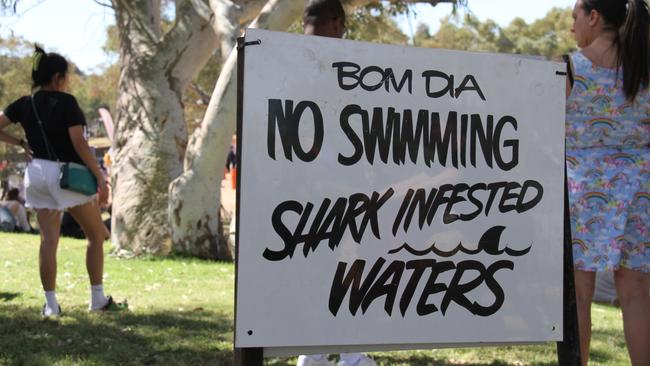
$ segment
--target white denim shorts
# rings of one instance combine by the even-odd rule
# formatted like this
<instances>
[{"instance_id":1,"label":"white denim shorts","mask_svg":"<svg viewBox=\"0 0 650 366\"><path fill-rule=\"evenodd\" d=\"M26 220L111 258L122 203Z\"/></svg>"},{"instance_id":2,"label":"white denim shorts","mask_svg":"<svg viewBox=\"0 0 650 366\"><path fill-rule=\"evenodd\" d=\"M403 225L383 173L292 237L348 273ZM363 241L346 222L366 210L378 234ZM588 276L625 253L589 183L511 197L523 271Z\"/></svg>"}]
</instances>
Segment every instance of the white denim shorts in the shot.
<instances>
[{"instance_id":1,"label":"white denim shorts","mask_svg":"<svg viewBox=\"0 0 650 366\"><path fill-rule=\"evenodd\" d=\"M37 209L65 210L69 208L85 204L94 200L96 195L88 196L60 188L59 184L60 174L60 168L63 163L40 159L34 159L28 165L25 174L25 184L26 206Z\"/></svg>"}]
</instances>

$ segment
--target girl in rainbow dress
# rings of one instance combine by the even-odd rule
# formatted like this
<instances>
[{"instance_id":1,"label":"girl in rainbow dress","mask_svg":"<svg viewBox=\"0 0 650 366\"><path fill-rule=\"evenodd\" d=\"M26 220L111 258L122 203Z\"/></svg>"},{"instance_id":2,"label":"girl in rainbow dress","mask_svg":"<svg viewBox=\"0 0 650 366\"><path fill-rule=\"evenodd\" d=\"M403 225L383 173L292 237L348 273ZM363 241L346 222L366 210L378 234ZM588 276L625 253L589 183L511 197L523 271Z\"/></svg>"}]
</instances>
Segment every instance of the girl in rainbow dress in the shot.
<instances>
[{"instance_id":1,"label":"girl in rainbow dress","mask_svg":"<svg viewBox=\"0 0 650 366\"><path fill-rule=\"evenodd\" d=\"M582 364L587 365L591 327L590 307L594 293L595 275L596 271L614 271L616 287L623 314L624 330L632 365L650 365L650 129L649 55L648 37L650 16L646 0L577 0L573 11L574 23L572 30L581 50L571 55L569 61L571 69L567 91L566 152L571 210L573 246Z\"/></svg>"}]
</instances>

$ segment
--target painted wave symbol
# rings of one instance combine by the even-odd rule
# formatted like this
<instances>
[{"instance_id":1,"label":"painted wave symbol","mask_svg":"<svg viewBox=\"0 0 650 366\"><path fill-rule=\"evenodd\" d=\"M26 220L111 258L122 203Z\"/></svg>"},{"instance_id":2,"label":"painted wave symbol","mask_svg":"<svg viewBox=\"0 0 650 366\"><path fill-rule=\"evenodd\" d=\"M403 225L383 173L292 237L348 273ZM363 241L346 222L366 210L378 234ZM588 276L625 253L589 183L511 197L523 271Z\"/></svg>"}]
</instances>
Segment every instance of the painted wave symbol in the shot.
<instances>
[{"instance_id":1,"label":"painted wave symbol","mask_svg":"<svg viewBox=\"0 0 650 366\"><path fill-rule=\"evenodd\" d=\"M476 249L470 249L465 247L461 241L452 251L445 251L438 248L435 242L428 248L421 250L416 249L405 243L400 247L390 250L387 254L396 254L404 250L416 256L425 256L432 252L441 257L452 257L460 252L471 255L479 254L482 251L490 255L499 255L504 254L515 257L526 255L532 247L532 242L529 247L521 250L512 249L507 246L503 249L499 249L500 238L505 228L504 226L496 226L487 230L482 236Z\"/></svg>"}]
</instances>

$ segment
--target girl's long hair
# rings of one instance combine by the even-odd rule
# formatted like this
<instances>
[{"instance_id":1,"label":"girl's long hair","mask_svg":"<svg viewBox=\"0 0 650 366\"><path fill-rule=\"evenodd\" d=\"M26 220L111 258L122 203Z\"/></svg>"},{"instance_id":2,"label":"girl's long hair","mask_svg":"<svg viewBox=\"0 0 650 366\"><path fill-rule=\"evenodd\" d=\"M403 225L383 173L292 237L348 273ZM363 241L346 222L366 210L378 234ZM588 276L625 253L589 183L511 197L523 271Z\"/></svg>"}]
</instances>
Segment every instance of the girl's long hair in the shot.
<instances>
[{"instance_id":1,"label":"girl's long hair","mask_svg":"<svg viewBox=\"0 0 650 366\"><path fill-rule=\"evenodd\" d=\"M586 13L595 10L601 14L607 26L617 34L614 44L618 47L617 66L623 69L623 90L628 100L633 101L636 97L640 90L648 88L650 81L650 49L649 44L650 14L646 0L583 0L583 6Z\"/></svg>"}]
</instances>

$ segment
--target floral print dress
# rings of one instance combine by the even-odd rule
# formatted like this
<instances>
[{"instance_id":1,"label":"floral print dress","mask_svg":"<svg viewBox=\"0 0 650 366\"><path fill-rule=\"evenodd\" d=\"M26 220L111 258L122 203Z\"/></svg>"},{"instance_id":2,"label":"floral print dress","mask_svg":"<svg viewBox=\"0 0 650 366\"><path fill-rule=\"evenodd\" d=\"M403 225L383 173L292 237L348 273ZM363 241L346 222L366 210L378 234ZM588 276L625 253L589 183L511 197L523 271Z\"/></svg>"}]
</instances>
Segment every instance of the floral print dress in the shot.
<instances>
[{"instance_id":1,"label":"floral print dress","mask_svg":"<svg viewBox=\"0 0 650 366\"><path fill-rule=\"evenodd\" d=\"M579 51L571 55L574 70L574 86L567 101L566 130L566 158L568 175L574 262L576 268L585 271L613 271L621 267L646 273L650 272L650 94L647 89L639 91L634 103L627 101L622 89L622 72L596 66Z\"/></svg>"}]
</instances>

